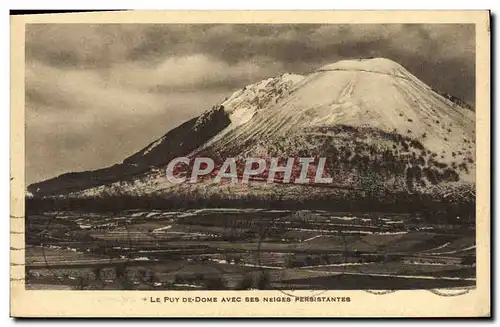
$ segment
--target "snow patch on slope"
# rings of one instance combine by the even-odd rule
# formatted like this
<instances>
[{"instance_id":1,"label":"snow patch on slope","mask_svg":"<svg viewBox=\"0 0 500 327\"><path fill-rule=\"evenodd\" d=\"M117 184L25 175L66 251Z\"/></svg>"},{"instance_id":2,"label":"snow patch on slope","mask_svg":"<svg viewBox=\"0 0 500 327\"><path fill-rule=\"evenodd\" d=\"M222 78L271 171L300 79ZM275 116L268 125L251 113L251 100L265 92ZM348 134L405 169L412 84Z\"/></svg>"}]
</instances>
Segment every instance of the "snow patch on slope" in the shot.
<instances>
[{"instance_id":1,"label":"snow patch on slope","mask_svg":"<svg viewBox=\"0 0 500 327\"><path fill-rule=\"evenodd\" d=\"M384 58L375 58L371 59L365 59L343 60L330 64L324 66L317 71L359 71L376 73L390 75L404 78L408 77L406 73L406 69L399 64L391 60Z\"/></svg>"},{"instance_id":2,"label":"snow patch on slope","mask_svg":"<svg viewBox=\"0 0 500 327\"><path fill-rule=\"evenodd\" d=\"M154 142L145 149L142 154L144 155L149 153L150 152L164 141L165 137L165 135Z\"/></svg>"},{"instance_id":3,"label":"snow patch on slope","mask_svg":"<svg viewBox=\"0 0 500 327\"><path fill-rule=\"evenodd\" d=\"M293 86L304 78L304 76L293 74L284 74L278 77L269 78L254 84L249 85L234 93L220 104L224 106L225 111L229 114L233 127L243 124L252 118L254 114L265 107L269 103L278 98L283 97Z\"/></svg>"},{"instance_id":4,"label":"snow patch on slope","mask_svg":"<svg viewBox=\"0 0 500 327\"><path fill-rule=\"evenodd\" d=\"M205 148L221 138L229 132L251 120L256 114L262 110L266 110L267 107L273 105L286 96L298 83L305 78L301 75L286 73L277 77L269 78L254 84L249 85L233 93L230 97L226 99L220 104L229 115L231 123L221 132L202 147Z\"/></svg>"}]
</instances>

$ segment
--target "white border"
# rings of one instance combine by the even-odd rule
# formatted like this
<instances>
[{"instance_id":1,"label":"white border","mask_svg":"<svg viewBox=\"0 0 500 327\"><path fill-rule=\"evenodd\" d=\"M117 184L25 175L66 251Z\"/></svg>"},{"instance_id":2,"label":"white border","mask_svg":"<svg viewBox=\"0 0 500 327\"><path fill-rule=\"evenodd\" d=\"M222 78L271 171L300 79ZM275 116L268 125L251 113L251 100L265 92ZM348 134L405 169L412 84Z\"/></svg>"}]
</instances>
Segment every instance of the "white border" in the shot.
<instances>
[{"instance_id":1,"label":"white border","mask_svg":"<svg viewBox=\"0 0 500 327\"><path fill-rule=\"evenodd\" d=\"M160 7L157 1L144 0L138 1L122 0L113 4L100 0L74 1L68 2L49 0L42 3L35 1L18 1L2 2L0 6L3 10L0 29L4 42L3 50L1 54L3 67L2 72L7 72L2 74L3 108L0 112L0 124L4 124L0 130L4 134L0 138L0 145L5 154L9 151L10 144L9 140L10 134L9 127L10 117L9 90L10 80L9 39L10 35L9 26L9 18L6 11L10 8L23 9L41 8L40 7L55 9L61 8L68 9L82 9L86 8L99 9L120 9L124 8L147 9L294 9L312 10L317 9L371 9L493 9L493 13L497 12L499 2L491 0L457 1L442 2L423 0L416 2L379 0L375 2L371 1L361 1L351 0L344 3L338 2L308 0L304 1L295 1L289 0L278 5L265 0L241 1L227 1L213 0L209 2L200 0L186 0L176 3L169 2L168 6ZM0 167L4 173L0 190L2 196L0 208L4 214L2 229L6 235L9 229L9 189L8 175L9 169L8 155L4 156L0 162ZM1 238L4 257L0 278L7 284L9 273L8 255L9 240L6 236ZM9 314L9 293L4 291L2 299L2 317L6 318ZM98 326L102 324L122 323L118 321L114 322L90 321ZM495 84L492 94L499 94L499 84ZM493 44L498 43L499 33L495 31ZM419 324L432 325L439 322L416 322ZM493 64L494 71L492 77L497 72L498 66ZM493 200L498 203L500 199L498 193ZM494 232L498 232L499 225L497 221ZM256 321L253 323L266 324L269 322ZM498 147L497 134L495 136L495 143ZM497 114L494 122L498 123L499 119ZM495 245L495 253L499 254L498 249ZM13 323L12 319L2 322ZM169 321L168 324L177 324L177 322ZM499 59L496 53L492 59ZM494 181L498 183L498 173ZM134 321L133 324L140 324L140 321ZM225 322L218 321L214 323L220 324ZM224 323L234 323L234 321L227 321ZM67 324L68 320L60 323ZM6 284L4 290L8 289Z\"/></svg>"}]
</instances>

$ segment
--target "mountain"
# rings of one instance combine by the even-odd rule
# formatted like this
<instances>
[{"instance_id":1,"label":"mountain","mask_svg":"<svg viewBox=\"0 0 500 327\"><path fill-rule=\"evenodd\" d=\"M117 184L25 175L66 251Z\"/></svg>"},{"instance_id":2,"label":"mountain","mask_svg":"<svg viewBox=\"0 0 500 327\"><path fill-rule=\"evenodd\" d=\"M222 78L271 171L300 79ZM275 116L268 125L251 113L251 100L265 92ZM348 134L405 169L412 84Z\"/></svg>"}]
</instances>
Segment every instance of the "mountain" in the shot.
<instances>
[{"instance_id":1,"label":"mountain","mask_svg":"<svg viewBox=\"0 0 500 327\"><path fill-rule=\"evenodd\" d=\"M438 194L442 197L458 192L475 189L475 114L456 98L439 94L397 63L383 58L340 61L323 67L306 76L285 74L250 85L236 92L199 116L175 128L140 151L114 166L94 171L67 174L29 186L27 190L37 197L49 196L66 197L142 196L154 194L165 197L181 193L196 197L271 197L307 199L314 196L346 197L346 192L338 190L358 190L363 193L347 192L354 196L373 194ZM214 159L218 169L226 157L235 157L238 162L243 162L246 158L327 157L326 174L334 180L329 187L262 183L257 177L251 184L213 183L209 178L198 184L173 184L167 181L164 169L171 159L182 156L193 157L207 156Z\"/></svg>"}]
</instances>

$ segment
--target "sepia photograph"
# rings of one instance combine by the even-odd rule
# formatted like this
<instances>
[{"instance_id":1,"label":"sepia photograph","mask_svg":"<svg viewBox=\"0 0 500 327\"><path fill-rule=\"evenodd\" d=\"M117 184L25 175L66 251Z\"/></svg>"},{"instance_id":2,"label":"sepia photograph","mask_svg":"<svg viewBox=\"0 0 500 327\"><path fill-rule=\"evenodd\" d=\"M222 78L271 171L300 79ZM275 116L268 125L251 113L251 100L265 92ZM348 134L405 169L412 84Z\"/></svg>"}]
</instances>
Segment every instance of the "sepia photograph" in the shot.
<instances>
[{"instance_id":1,"label":"sepia photograph","mask_svg":"<svg viewBox=\"0 0 500 327\"><path fill-rule=\"evenodd\" d=\"M489 206L479 218L476 187L479 162L479 142L489 149L489 139L478 138L478 128L489 133L489 120L477 116L480 93L487 102L489 87L478 93L478 38L485 26L473 22L328 22L140 22L42 22L25 23L22 55L24 68L22 102L23 115L16 129L22 134L23 154L17 168L24 171L18 202L21 214L11 216L23 237L10 250L21 255L18 280L25 292L52 291L133 291L131 295L151 290L140 302L218 302L202 291L249 291L258 302L340 302L347 306L358 290L379 301L403 291L422 291L443 301L477 292L478 269L478 218L489 224ZM277 297L259 298L259 291L272 291ZM487 11L472 17L488 23ZM254 302L246 296L234 302Z\"/></svg>"}]
</instances>

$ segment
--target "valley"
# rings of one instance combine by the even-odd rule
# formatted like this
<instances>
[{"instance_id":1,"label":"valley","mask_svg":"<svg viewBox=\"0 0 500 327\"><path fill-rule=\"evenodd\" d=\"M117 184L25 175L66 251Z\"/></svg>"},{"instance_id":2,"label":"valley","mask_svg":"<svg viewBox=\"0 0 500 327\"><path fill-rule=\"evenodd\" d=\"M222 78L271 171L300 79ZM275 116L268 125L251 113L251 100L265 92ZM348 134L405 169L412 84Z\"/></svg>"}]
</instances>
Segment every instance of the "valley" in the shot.
<instances>
[{"instance_id":1,"label":"valley","mask_svg":"<svg viewBox=\"0 0 500 327\"><path fill-rule=\"evenodd\" d=\"M418 289L475 287L475 224L460 221L432 222L420 215L391 213L352 213L317 210L216 209L129 211L116 213L53 212L27 215L26 288L31 289L50 289L54 287L70 289L149 289L153 290L248 289Z\"/></svg>"}]
</instances>

